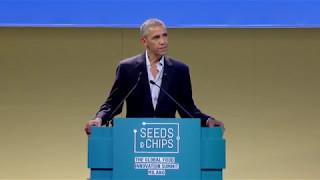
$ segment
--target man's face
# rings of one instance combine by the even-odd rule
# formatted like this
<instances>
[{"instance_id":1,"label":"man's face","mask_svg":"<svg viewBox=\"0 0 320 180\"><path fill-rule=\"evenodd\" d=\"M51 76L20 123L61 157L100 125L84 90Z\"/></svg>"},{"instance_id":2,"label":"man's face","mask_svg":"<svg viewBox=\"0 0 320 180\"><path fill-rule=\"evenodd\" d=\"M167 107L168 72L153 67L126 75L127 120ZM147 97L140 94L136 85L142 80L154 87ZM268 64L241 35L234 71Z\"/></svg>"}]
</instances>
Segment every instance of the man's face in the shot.
<instances>
[{"instance_id":1,"label":"man's face","mask_svg":"<svg viewBox=\"0 0 320 180\"><path fill-rule=\"evenodd\" d=\"M147 34L147 35L141 38L141 41L146 49L148 49L150 53L154 54L154 55L159 57L164 55L167 53L168 49L168 37L167 30L165 27L161 26L152 26L148 29Z\"/></svg>"}]
</instances>

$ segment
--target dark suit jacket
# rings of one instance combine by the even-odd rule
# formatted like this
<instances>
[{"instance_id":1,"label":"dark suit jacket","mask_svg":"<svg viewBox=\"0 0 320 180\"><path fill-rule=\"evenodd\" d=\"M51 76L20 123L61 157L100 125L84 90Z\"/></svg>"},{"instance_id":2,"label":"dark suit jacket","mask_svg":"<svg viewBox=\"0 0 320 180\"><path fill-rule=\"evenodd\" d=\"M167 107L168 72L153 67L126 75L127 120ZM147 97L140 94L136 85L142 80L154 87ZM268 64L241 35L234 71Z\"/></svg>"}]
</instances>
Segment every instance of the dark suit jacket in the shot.
<instances>
[{"instance_id":1,"label":"dark suit jacket","mask_svg":"<svg viewBox=\"0 0 320 180\"><path fill-rule=\"evenodd\" d=\"M155 111L153 107L149 85L145 54L141 54L121 61L118 67L114 84L107 100L101 105L100 109L95 116L102 119L103 124L114 117L110 117L119 114L121 111L122 107L112 115L112 113L117 105L121 103L121 101L137 81L137 80L141 71L141 76L137 86L126 100L127 110L127 117L149 117L172 118L176 117L175 116L177 110L182 118L189 118L189 116L183 111L170 99L161 91L158 98L158 102ZM164 89L184 107L193 117L200 118L203 126L205 125L205 122L210 116L203 113L195 106L192 96L192 90L189 70L188 66L178 61L168 57L165 57L163 74L161 87Z\"/></svg>"}]
</instances>

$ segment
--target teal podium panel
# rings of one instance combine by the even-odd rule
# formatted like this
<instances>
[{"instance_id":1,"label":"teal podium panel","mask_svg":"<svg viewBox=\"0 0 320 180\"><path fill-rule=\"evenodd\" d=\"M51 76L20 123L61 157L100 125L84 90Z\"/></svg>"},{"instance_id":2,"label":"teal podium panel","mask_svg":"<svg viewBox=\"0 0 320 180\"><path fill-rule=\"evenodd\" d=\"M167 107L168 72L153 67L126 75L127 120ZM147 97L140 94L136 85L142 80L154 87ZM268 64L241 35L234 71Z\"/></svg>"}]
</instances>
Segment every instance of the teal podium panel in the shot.
<instances>
[{"instance_id":1,"label":"teal podium panel","mask_svg":"<svg viewBox=\"0 0 320 180\"><path fill-rule=\"evenodd\" d=\"M180 179L187 180L222 180L222 171L225 167L225 141L223 138L223 133L221 128L200 128L200 119L154 118L119 118L114 120L114 128L105 127L93 128L88 143L88 167L91 169L90 180L144 180L148 179L153 180L176 180Z\"/></svg>"}]
</instances>

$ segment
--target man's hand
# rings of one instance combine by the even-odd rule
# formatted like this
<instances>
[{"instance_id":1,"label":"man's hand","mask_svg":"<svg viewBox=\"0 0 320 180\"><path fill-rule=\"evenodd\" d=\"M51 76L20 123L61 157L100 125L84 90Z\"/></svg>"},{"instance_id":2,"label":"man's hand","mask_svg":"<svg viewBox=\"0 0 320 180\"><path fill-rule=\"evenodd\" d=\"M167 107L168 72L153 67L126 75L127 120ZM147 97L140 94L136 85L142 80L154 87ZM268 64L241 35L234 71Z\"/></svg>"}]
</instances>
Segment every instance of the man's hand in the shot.
<instances>
[{"instance_id":1,"label":"man's hand","mask_svg":"<svg viewBox=\"0 0 320 180\"><path fill-rule=\"evenodd\" d=\"M206 122L206 125L209 127L216 127L216 126L224 128L222 129L225 130L224 125L225 124L221 121L220 121L213 119L209 118Z\"/></svg>"},{"instance_id":2,"label":"man's hand","mask_svg":"<svg viewBox=\"0 0 320 180\"><path fill-rule=\"evenodd\" d=\"M95 118L97 119L90 120L87 122L84 129L87 135L90 135L91 133L91 127L93 126L100 127L102 123L102 120L99 118Z\"/></svg>"}]
</instances>

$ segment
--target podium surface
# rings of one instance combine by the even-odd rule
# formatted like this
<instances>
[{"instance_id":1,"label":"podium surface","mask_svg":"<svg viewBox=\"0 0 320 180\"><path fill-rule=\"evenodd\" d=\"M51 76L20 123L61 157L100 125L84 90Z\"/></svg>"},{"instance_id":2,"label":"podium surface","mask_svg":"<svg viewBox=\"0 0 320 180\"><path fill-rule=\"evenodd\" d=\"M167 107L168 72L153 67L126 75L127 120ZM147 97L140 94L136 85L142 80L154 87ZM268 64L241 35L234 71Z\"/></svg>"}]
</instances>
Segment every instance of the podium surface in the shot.
<instances>
[{"instance_id":1,"label":"podium surface","mask_svg":"<svg viewBox=\"0 0 320 180\"><path fill-rule=\"evenodd\" d=\"M91 170L90 180L100 179L111 180L134 180L155 179L176 180L180 179L189 180L204 180L209 179L214 180L218 180L222 179L222 171L225 166L225 141L222 135L222 128L200 128L200 119L154 118L119 118L114 120L114 128L105 127L93 128L88 143L88 166Z\"/></svg>"}]
</instances>

